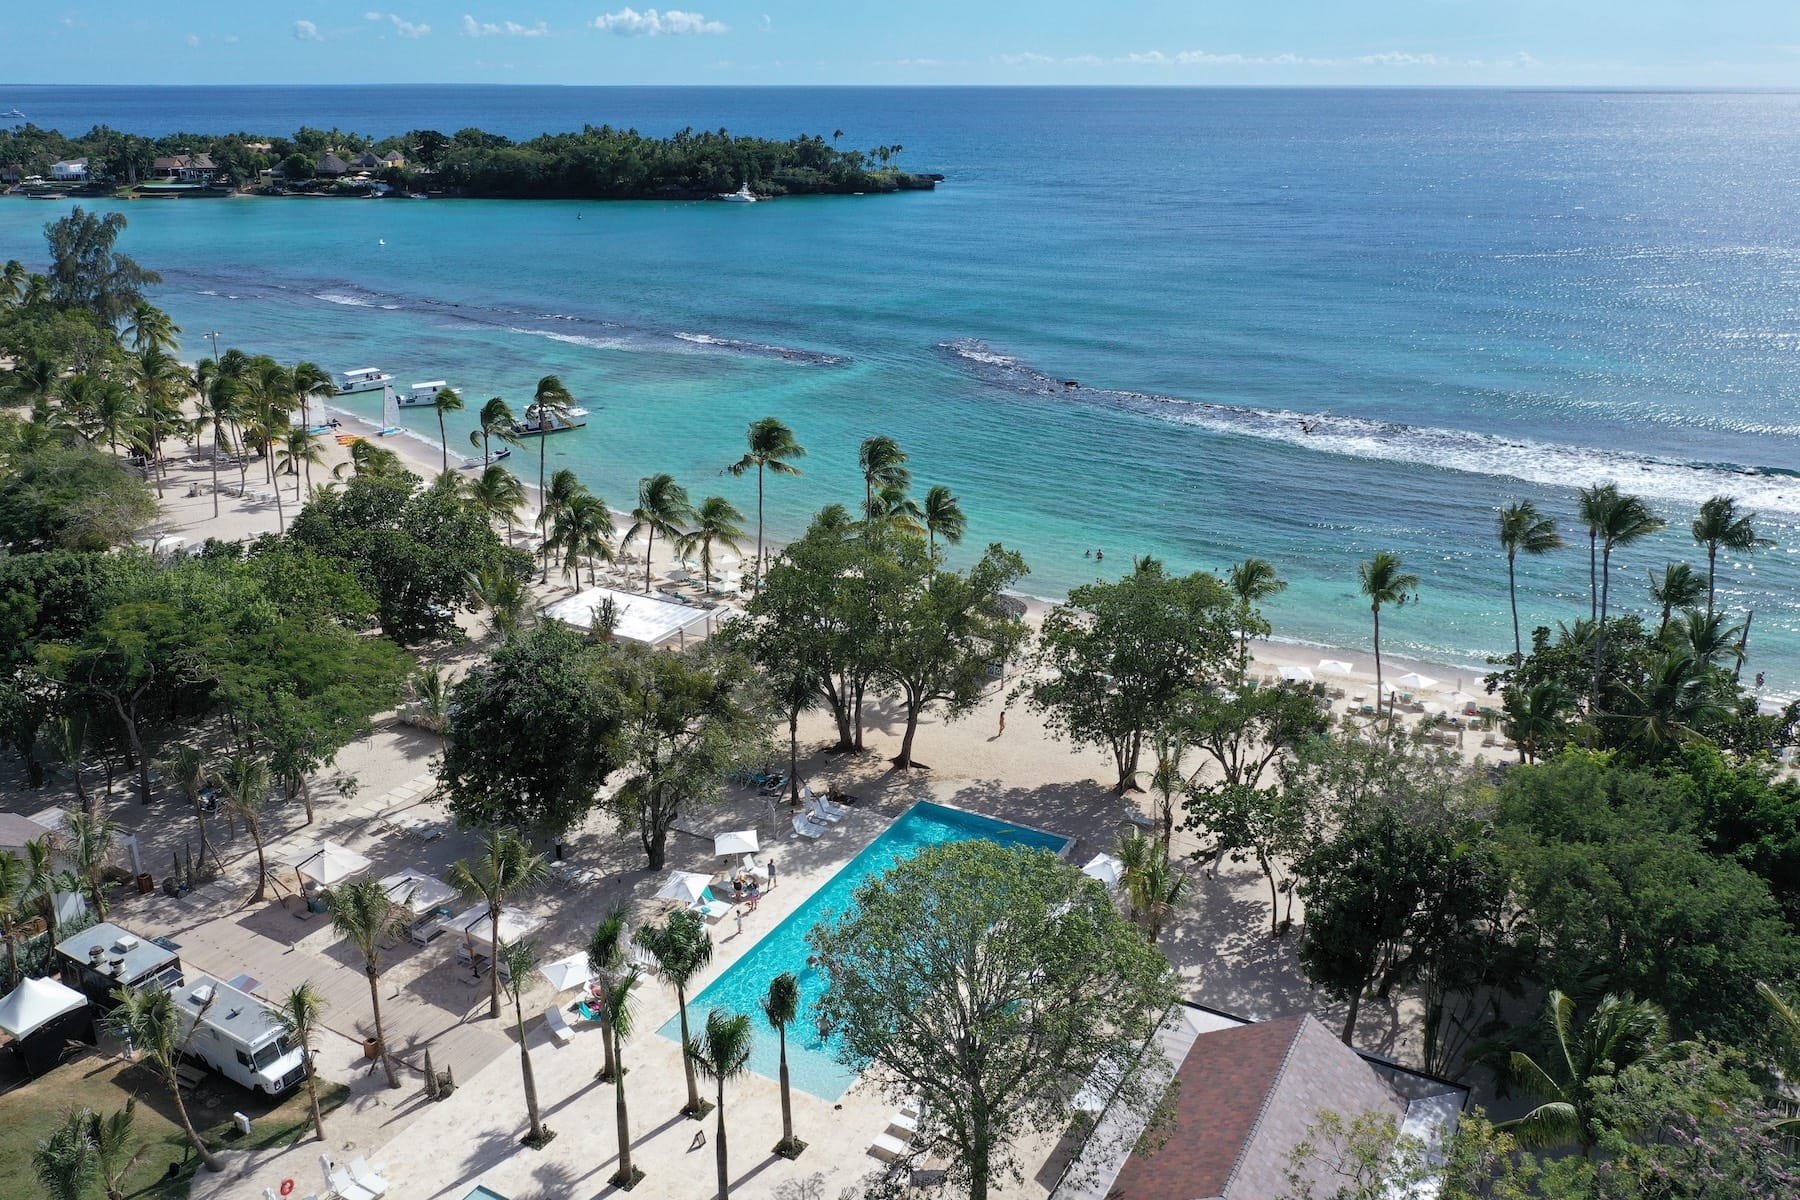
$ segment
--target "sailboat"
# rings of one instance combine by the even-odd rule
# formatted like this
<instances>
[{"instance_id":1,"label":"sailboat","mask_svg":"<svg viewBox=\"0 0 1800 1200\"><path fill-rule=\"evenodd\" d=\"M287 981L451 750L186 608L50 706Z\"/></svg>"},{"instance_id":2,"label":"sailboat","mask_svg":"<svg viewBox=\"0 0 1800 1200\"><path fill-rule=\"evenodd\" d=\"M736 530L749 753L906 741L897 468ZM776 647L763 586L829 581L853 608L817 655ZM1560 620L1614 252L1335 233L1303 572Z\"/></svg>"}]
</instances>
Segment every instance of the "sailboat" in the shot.
<instances>
[{"instance_id":1,"label":"sailboat","mask_svg":"<svg viewBox=\"0 0 1800 1200\"><path fill-rule=\"evenodd\" d=\"M397 396L391 384L384 384L383 389L383 403L382 428L377 432L381 436L389 436L403 432L398 425L399 415L399 406Z\"/></svg>"}]
</instances>

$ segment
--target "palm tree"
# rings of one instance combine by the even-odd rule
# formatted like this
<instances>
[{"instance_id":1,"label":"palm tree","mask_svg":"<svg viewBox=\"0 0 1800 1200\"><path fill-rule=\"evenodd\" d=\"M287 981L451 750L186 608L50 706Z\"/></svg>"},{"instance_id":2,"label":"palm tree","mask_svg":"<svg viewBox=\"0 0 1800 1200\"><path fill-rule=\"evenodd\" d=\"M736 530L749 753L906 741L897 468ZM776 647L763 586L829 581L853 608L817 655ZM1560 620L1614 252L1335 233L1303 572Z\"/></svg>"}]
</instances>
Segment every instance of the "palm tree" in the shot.
<instances>
[{"instance_id":1,"label":"palm tree","mask_svg":"<svg viewBox=\"0 0 1800 1200\"><path fill-rule=\"evenodd\" d=\"M526 500L524 485L502 465L490 464L470 485L469 499L490 521L501 520L506 527L508 543L512 541L514 522Z\"/></svg>"},{"instance_id":2,"label":"palm tree","mask_svg":"<svg viewBox=\"0 0 1800 1200\"><path fill-rule=\"evenodd\" d=\"M591 975L601 989L602 999L610 989L623 960L623 940L627 913L622 905L616 905L598 924L587 946L587 957ZM602 1002L600 1009L603 1040L603 1065L594 1078L603 1082L611 1082L618 1072L615 1046L613 1042L606 1006Z\"/></svg>"},{"instance_id":3,"label":"palm tree","mask_svg":"<svg viewBox=\"0 0 1800 1200\"><path fill-rule=\"evenodd\" d=\"M96 816L100 811L99 796L90 793L86 787L83 774L83 765L89 743L87 712L76 710L56 720L51 728L51 743L58 755L70 770L77 797L83 812Z\"/></svg>"},{"instance_id":4,"label":"palm tree","mask_svg":"<svg viewBox=\"0 0 1800 1200\"><path fill-rule=\"evenodd\" d=\"M524 580L506 568L483 568L467 577L472 602L489 613L490 628L503 644L524 624L528 612L529 598Z\"/></svg>"},{"instance_id":5,"label":"palm tree","mask_svg":"<svg viewBox=\"0 0 1800 1200\"><path fill-rule=\"evenodd\" d=\"M1121 866L1120 889L1126 900L1128 918L1135 923L1142 913L1142 902L1146 894L1145 877L1158 851L1158 842L1136 828L1121 832L1118 845L1118 856Z\"/></svg>"},{"instance_id":6,"label":"palm tree","mask_svg":"<svg viewBox=\"0 0 1800 1200\"><path fill-rule=\"evenodd\" d=\"M685 1055L708 1078L717 1082L716 1130L714 1139L718 1182L717 1200L728 1200L730 1186L724 1096L725 1083L743 1076L754 1041L749 1018L747 1014L729 1014L720 1008L709 1011L703 1036L688 1043Z\"/></svg>"},{"instance_id":7,"label":"palm tree","mask_svg":"<svg viewBox=\"0 0 1800 1200\"><path fill-rule=\"evenodd\" d=\"M200 830L200 866L204 867L210 857L217 858L210 841L201 794L206 778L205 756L198 748L185 744L179 744L171 756L163 762L163 768L180 786L194 812Z\"/></svg>"},{"instance_id":8,"label":"palm tree","mask_svg":"<svg viewBox=\"0 0 1800 1200\"><path fill-rule=\"evenodd\" d=\"M140 399L139 419L146 436L147 447L155 460L156 480L160 496L166 477L162 452L163 430L168 427L178 427L182 421L182 400L192 386L192 379L186 367L164 350L151 346L141 350L129 361L130 380Z\"/></svg>"},{"instance_id":9,"label":"palm tree","mask_svg":"<svg viewBox=\"0 0 1800 1200\"><path fill-rule=\"evenodd\" d=\"M566 422L574 402L572 395L557 375L548 375L539 380L532 403L526 410L527 421L536 420L539 428L540 464L538 491L540 509L539 524L547 536L548 526L542 510L546 502L546 454L550 430L559 422Z\"/></svg>"},{"instance_id":10,"label":"palm tree","mask_svg":"<svg viewBox=\"0 0 1800 1200\"><path fill-rule=\"evenodd\" d=\"M364 439L353 442L349 448L349 461L333 468L333 476L341 478L346 471L355 476L396 476L404 470L404 464L396 452Z\"/></svg>"},{"instance_id":11,"label":"palm tree","mask_svg":"<svg viewBox=\"0 0 1800 1200\"><path fill-rule=\"evenodd\" d=\"M694 513L694 528L683 535L681 552L685 554L697 545L699 549L705 589L710 595L713 558L712 547L715 542L735 552L740 552L740 540L747 535L739 523L744 515L724 497L714 496L704 500Z\"/></svg>"},{"instance_id":12,"label":"palm tree","mask_svg":"<svg viewBox=\"0 0 1800 1200\"><path fill-rule=\"evenodd\" d=\"M1617 485L1608 483L1582 488L1578 494L1578 514L1588 533L1590 541L1590 620L1598 620L1599 608L1598 552L1600 526L1604 523L1605 515L1620 499Z\"/></svg>"},{"instance_id":13,"label":"palm tree","mask_svg":"<svg viewBox=\"0 0 1800 1200\"><path fill-rule=\"evenodd\" d=\"M679 910L669 916L662 926L642 926L634 933L634 941L655 959L663 981L676 990L683 1047L690 1045L686 1000L686 985L711 961L713 945L700 915L688 910ZM688 1094L687 1106L681 1111L692 1119L701 1120L707 1111L699 1096L692 1055L684 1051L684 1065Z\"/></svg>"},{"instance_id":14,"label":"palm tree","mask_svg":"<svg viewBox=\"0 0 1800 1200\"><path fill-rule=\"evenodd\" d=\"M1800 1006L1790 1002L1766 981L1757 981L1756 990L1768 1007L1773 1018L1773 1039L1782 1057L1781 1070L1791 1079L1800 1067Z\"/></svg>"},{"instance_id":15,"label":"palm tree","mask_svg":"<svg viewBox=\"0 0 1800 1200\"><path fill-rule=\"evenodd\" d=\"M785 1041L785 1030L798 1016L800 992L797 976L791 971L781 973L771 980L767 992L761 1001L762 1011L769 1025L777 1033L779 1044L779 1076L782 1116L782 1138L774 1148L774 1153L789 1159L797 1158L806 1145L794 1137L790 1090L790 1080Z\"/></svg>"},{"instance_id":16,"label":"palm tree","mask_svg":"<svg viewBox=\"0 0 1800 1200\"><path fill-rule=\"evenodd\" d=\"M1590 712L1598 712L1601 665L1606 640L1610 585L1610 557L1615 548L1634 543L1665 528L1666 523L1654 515L1640 497L1615 493L1610 502L1597 511L1598 520L1593 529L1601 544L1601 590L1590 696Z\"/></svg>"},{"instance_id":17,"label":"palm tree","mask_svg":"<svg viewBox=\"0 0 1800 1200\"><path fill-rule=\"evenodd\" d=\"M1508 702L1509 721L1507 725L1508 736L1517 744L1522 764L1536 760L1542 742L1561 729L1564 715L1574 702L1574 698L1561 685L1549 680L1541 680Z\"/></svg>"},{"instance_id":18,"label":"palm tree","mask_svg":"<svg viewBox=\"0 0 1800 1200\"><path fill-rule=\"evenodd\" d=\"M634 994L642 974L636 965L630 965L611 982L604 997L603 1009L610 1038L616 1069L613 1082L615 1087L615 1111L620 1166L608 1182L628 1191L642 1178L642 1173L634 1167L631 1156L631 1142L624 1081L627 1070L622 1061L622 1044L633 1032L635 1007Z\"/></svg>"},{"instance_id":19,"label":"palm tree","mask_svg":"<svg viewBox=\"0 0 1800 1200\"><path fill-rule=\"evenodd\" d=\"M476 429L469 434L471 447L478 446L483 450L483 464L485 469L492 465L490 454L490 439L497 439L512 445L519 445L521 440L513 430L518 418L503 397L496 396L487 401L479 411Z\"/></svg>"},{"instance_id":20,"label":"palm tree","mask_svg":"<svg viewBox=\"0 0 1800 1200\"><path fill-rule=\"evenodd\" d=\"M1650 572L1650 596L1660 608L1659 639L1666 634L1674 610L1694 607L1707 592L1706 584L1687 563L1667 562L1660 578L1654 571Z\"/></svg>"},{"instance_id":21,"label":"palm tree","mask_svg":"<svg viewBox=\"0 0 1800 1200\"><path fill-rule=\"evenodd\" d=\"M243 820L255 846L258 869L257 888L250 902L259 904L266 896L267 874L262 820L263 812L270 795L271 779L267 763L261 758L240 754L232 757L213 777L225 794L227 803L233 812Z\"/></svg>"},{"instance_id":22,"label":"palm tree","mask_svg":"<svg viewBox=\"0 0 1800 1200\"><path fill-rule=\"evenodd\" d=\"M885 488L896 488L903 492L911 485L911 471L905 465L910 459L894 438L883 435L868 438L862 442L859 451L859 463L866 485L865 512L872 511L877 492Z\"/></svg>"},{"instance_id":23,"label":"palm tree","mask_svg":"<svg viewBox=\"0 0 1800 1200\"><path fill-rule=\"evenodd\" d=\"M1715 603L1716 559L1720 547L1747 553L1775 546L1774 540L1758 535L1755 526L1756 512L1740 511L1734 498L1722 495L1713 497L1703 503L1691 527L1693 539L1707 548L1708 567L1706 585L1707 613L1713 612Z\"/></svg>"},{"instance_id":24,"label":"palm tree","mask_svg":"<svg viewBox=\"0 0 1800 1200\"><path fill-rule=\"evenodd\" d=\"M1286 590L1288 583L1280 577L1274 564L1264 559L1252 557L1233 565L1228 572L1228 585L1238 600L1239 649L1238 671L1240 686L1247 672L1248 644L1251 622L1257 604Z\"/></svg>"},{"instance_id":25,"label":"palm tree","mask_svg":"<svg viewBox=\"0 0 1800 1200\"><path fill-rule=\"evenodd\" d=\"M108 861L113 843L121 827L108 817L71 809L66 815L62 836L62 848L77 874L87 886L90 900L98 918L103 921L107 918L108 909L100 875Z\"/></svg>"},{"instance_id":26,"label":"palm tree","mask_svg":"<svg viewBox=\"0 0 1800 1200\"><path fill-rule=\"evenodd\" d=\"M880 488L866 507L865 516L869 529L877 531L893 529L915 536L925 536L928 532L924 522L924 513L918 502L911 498L904 488L890 485Z\"/></svg>"},{"instance_id":27,"label":"palm tree","mask_svg":"<svg viewBox=\"0 0 1800 1200\"><path fill-rule=\"evenodd\" d=\"M295 389L289 372L271 357L259 355L252 359L252 365L245 377L243 397L247 406L241 418L246 426L243 437L256 446L264 458L267 482L273 485L275 481L271 444L288 423L288 408ZM240 462L241 483L247 473L247 459Z\"/></svg>"},{"instance_id":28,"label":"palm tree","mask_svg":"<svg viewBox=\"0 0 1800 1200\"><path fill-rule=\"evenodd\" d=\"M602 499L583 490L558 517L554 539L564 552L564 569L573 569L578 586L580 561L586 558L590 571L590 587L597 582L597 564L602 561L611 563L615 558L613 540L615 528L610 510Z\"/></svg>"},{"instance_id":29,"label":"palm tree","mask_svg":"<svg viewBox=\"0 0 1800 1200\"><path fill-rule=\"evenodd\" d=\"M447 386L438 390L430 402L440 424L440 441L442 453L442 470L448 473L448 446L445 419L447 414L463 410L464 402L459 392Z\"/></svg>"},{"instance_id":30,"label":"palm tree","mask_svg":"<svg viewBox=\"0 0 1800 1200\"><path fill-rule=\"evenodd\" d=\"M495 968L491 975L503 979L515 1011L515 1023L520 1055L523 1086L530 1128L523 1144L539 1150L555 1135L543 1125L529 1046L525 1034L521 994L535 970L538 960L534 943L527 942L502 946L496 942Z\"/></svg>"},{"instance_id":31,"label":"palm tree","mask_svg":"<svg viewBox=\"0 0 1800 1200\"><path fill-rule=\"evenodd\" d=\"M285 994L273 1010L273 1015L291 1043L301 1049L304 1056L305 1078L310 1109L318 1140L323 1142L326 1138L318 1097L314 1064L314 1041L326 1003L308 981L303 981Z\"/></svg>"},{"instance_id":32,"label":"palm tree","mask_svg":"<svg viewBox=\"0 0 1800 1200\"><path fill-rule=\"evenodd\" d=\"M1539 513L1532 501L1514 502L1500 511L1498 523L1499 540L1506 554L1512 622L1515 638L1514 667L1523 662L1522 641L1519 622L1516 587L1516 559L1520 552L1535 556L1546 554L1565 545L1558 532L1555 520Z\"/></svg>"},{"instance_id":33,"label":"palm tree","mask_svg":"<svg viewBox=\"0 0 1800 1200\"><path fill-rule=\"evenodd\" d=\"M1698 728L1730 716L1728 710L1711 698L1709 671L1686 647L1674 647L1664 651L1650 662L1643 683L1626 687L1633 737L1656 756L1680 743L1699 739ZM1711 618L1695 610L1689 616L1698 623L1715 625L1721 618L1717 613Z\"/></svg>"},{"instance_id":34,"label":"palm tree","mask_svg":"<svg viewBox=\"0 0 1800 1200\"><path fill-rule=\"evenodd\" d=\"M330 374L313 362L303 361L295 364L289 373L289 379L293 392L293 398L300 408L302 418L300 428L310 431L313 426L310 409L312 402L316 400L323 402L337 395L337 390ZM306 486L311 489L310 470L311 462L306 462Z\"/></svg>"},{"instance_id":35,"label":"palm tree","mask_svg":"<svg viewBox=\"0 0 1800 1200\"><path fill-rule=\"evenodd\" d=\"M16 983L21 977L18 959L18 930L31 916L35 899L31 890L31 871L26 861L10 853L0 853L0 939L4 940L7 955L8 983Z\"/></svg>"},{"instance_id":36,"label":"palm tree","mask_svg":"<svg viewBox=\"0 0 1800 1200\"><path fill-rule=\"evenodd\" d=\"M1142 905L1147 937L1153 946L1159 943L1161 930L1173 912L1189 880L1187 873L1173 866L1165 849L1153 856L1142 878Z\"/></svg>"},{"instance_id":37,"label":"palm tree","mask_svg":"<svg viewBox=\"0 0 1800 1200\"><path fill-rule=\"evenodd\" d=\"M278 466L281 472L294 474L294 497L296 501L300 500L303 477L306 487L310 490L310 469L312 465L323 465L326 457L318 444L317 438L307 426L291 426L283 433L277 455Z\"/></svg>"},{"instance_id":38,"label":"palm tree","mask_svg":"<svg viewBox=\"0 0 1800 1200\"><path fill-rule=\"evenodd\" d=\"M381 950L383 942L400 934L404 930L409 913L378 880L364 879L337 885L328 892L328 902L334 931L354 945L363 957L365 974L369 984L375 1038L390 1088L400 1086L383 1028L380 999Z\"/></svg>"},{"instance_id":39,"label":"palm tree","mask_svg":"<svg viewBox=\"0 0 1800 1200\"><path fill-rule=\"evenodd\" d=\"M638 506L632 511L633 523L625 535L625 541L629 542L644 532L647 536L645 559L645 594L651 590L651 566L655 536L660 533L673 544L684 536L684 525L696 517L686 489L677 483L671 474L660 473L640 480Z\"/></svg>"},{"instance_id":40,"label":"palm tree","mask_svg":"<svg viewBox=\"0 0 1800 1200\"><path fill-rule=\"evenodd\" d=\"M802 473L792 462L806 455L805 448L797 442L791 429L775 417L770 416L751 422L747 432L748 450L742 458L727 468L733 476L740 476L754 468L757 473L757 554L756 577L760 584L765 569L764 550L764 471L796 476Z\"/></svg>"},{"instance_id":41,"label":"palm tree","mask_svg":"<svg viewBox=\"0 0 1800 1200\"><path fill-rule=\"evenodd\" d=\"M125 1178L138 1161L149 1149L149 1143L140 1143L133 1135L136 1107L136 1096L127 1096L124 1106L103 1117L89 1108L82 1111L88 1121L89 1139L92 1143L99 1172L99 1179L108 1200L126 1200Z\"/></svg>"},{"instance_id":42,"label":"palm tree","mask_svg":"<svg viewBox=\"0 0 1800 1200\"><path fill-rule=\"evenodd\" d=\"M507 828L489 830L478 857L472 860L458 860L450 866L447 882L463 894L477 896L488 905L490 924L489 944L498 955L500 916L506 900L541 883L548 876L549 866L542 856L534 852L517 831ZM490 975L490 1017L497 1019L500 1015L498 967L497 960Z\"/></svg>"},{"instance_id":43,"label":"palm tree","mask_svg":"<svg viewBox=\"0 0 1800 1200\"><path fill-rule=\"evenodd\" d=\"M1384 604L1403 602L1406 596L1419 588L1419 580L1416 575L1404 572L1401 560L1397 554L1389 551L1379 551L1372 559L1360 564L1360 588L1362 595L1370 599L1374 633L1373 641L1377 683L1377 703L1383 697L1380 630L1380 611Z\"/></svg>"},{"instance_id":44,"label":"palm tree","mask_svg":"<svg viewBox=\"0 0 1800 1200\"><path fill-rule=\"evenodd\" d=\"M139 1049L145 1060L157 1070L166 1086L183 1132L207 1169L217 1173L223 1165L195 1128L186 1109L177 1072L185 1049L181 1015L173 993L159 986L136 988L125 986L114 992L118 1003L111 1016L112 1023Z\"/></svg>"},{"instance_id":45,"label":"palm tree","mask_svg":"<svg viewBox=\"0 0 1800 1200\"><path fill-rule=\"evenodd\" d=\"M201 416L204 428L210 429L212 440L211 471L215 519L219 514L218 472L224 444L228 444L228 428L238 410L239 372L244 359L240 352L233 350L218 360L204 360L197 368L196 384L201 396Z\"/></svg>"},{"instance_id":46,"label":"palm tree","mask_svg":"<svg viewBox=\"0 0 1800 1200\"><path fill-rule=\"evenodd\" d=\"M1665 1016L1654 1003L1634 1001L1630 996L1607 995L1579 1029L1575 1024L1575 1002L1560 990L1550 992L1545 1019L1554 1040L1554 1056L1545 1067L1524 1052L1514 1051L1510 1057L1511 1076L1522 1088L1544 1102L1530 1112L1496 1127L1511 1132L1523 1146L1552 1147L1573 1141L1579 1144L1584 1156L1590 1155L1600 1136L1595 1101L1603 1089L1596 1085L1638 1062L1654 1061L1663 1051L1667 1036Z\"/></svg>"},{"instance_id":47,"label":"palm tree","mask_svg":"<svg viewBox=\"0 0 1800 1200\"><path fill-rule=\"evenodd\" d=\"M935 485L929 489L922 506L922 517L928 536L928 548L934 556L936 542L940 537L949 545L957 545L962 541L967 529L967 519L959 500L947 485Z\"/></svg>"},{"instance_id":48,"label":"palm tree","mask_svg":"<svg viewBox=\"0 0 1800 1200\"><path fill-rule=\"evenodd\" d=\"M181 330L167 313L148 301L139 300L126 320L124 331L130 339L131 350L139 352L152 349L167 353L174 351L179 343L177 337Z\"/></svg>"},{"instance_id":49,"label":"palm tree","mask_svg":"<svg viewBox=\"0 0 1800 1200\"><path fill-rule=\"evenodd\" d=\"M0 301L10 305L17 305L24 294L27 273L23 265L19 260L13 259L6 262L0 270Z\"/></svg>"},{"instance_id":50,"label":"palm tree","mask_svg":"<svg viewBox=\"0 0 1800 1200\"><path fill-rule=\"evenodd\" d=\"M94 1185L100 1181L99 1161L90 1127L91 1110L72 1110L49 1135L39 1140L33 1154L34 1174L49 1200L86 1200Z\"/></svg>"},{"instance_id":51,"label":"palm tree","mask_svg":"<svg viewBox=\"0 0 1800 1200\"><path fill-rule=\"evenodd\" d=\"M52 946L59 941L56 899L59 893L76 891L80 885L73 872L58 868L53 834L46 834L25 844L27 877L26 890L29 898L37 907L46 924Z\"/></svg>"},{"instance_id":52,"label":"palm tree","mask_svg":"<svg viewBox=\"0 0 1800 1200\"><path fill-rule=\"evenodd\" d=\"M572 469L561 468L550 477L548 489L540 493L540 506L539 523L543 533L541 552L544 562L542 582L547 582L548 565L553 551L559 543L557 536L557 524L579 496L588 494L588 490Z\"/></svg>"}]
</instances>

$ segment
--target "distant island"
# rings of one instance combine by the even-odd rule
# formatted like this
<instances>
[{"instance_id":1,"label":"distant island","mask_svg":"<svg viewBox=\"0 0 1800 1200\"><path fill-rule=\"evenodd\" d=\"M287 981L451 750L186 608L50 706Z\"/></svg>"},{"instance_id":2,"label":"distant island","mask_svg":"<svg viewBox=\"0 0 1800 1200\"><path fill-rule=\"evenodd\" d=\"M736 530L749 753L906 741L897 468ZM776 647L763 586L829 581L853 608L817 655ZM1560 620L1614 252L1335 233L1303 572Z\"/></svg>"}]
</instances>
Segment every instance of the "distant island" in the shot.
<instances>
[{"instance_id":1,"label":"distant island","mask_svg":"<svg viewBox=\"0 0 1800 1200\"><path fill-rule=\"evenodd\" d=\"M888 193L932 189L944 176L904 171L894 164L901 145L847 151L833 144L843 135L802 135L786 141L686 129L664 139L602 125L518 142L471 127L452 134L422 129L383 139L304 127L286 139L249 134L143 137L100 126L76 138L28 124L0 131L0 189L36 196L81 195L186 196L244 194L324 196L455 196L477 198L618 200L669 199L763 200L792 195Z\"/></svg>"}]
</instances>

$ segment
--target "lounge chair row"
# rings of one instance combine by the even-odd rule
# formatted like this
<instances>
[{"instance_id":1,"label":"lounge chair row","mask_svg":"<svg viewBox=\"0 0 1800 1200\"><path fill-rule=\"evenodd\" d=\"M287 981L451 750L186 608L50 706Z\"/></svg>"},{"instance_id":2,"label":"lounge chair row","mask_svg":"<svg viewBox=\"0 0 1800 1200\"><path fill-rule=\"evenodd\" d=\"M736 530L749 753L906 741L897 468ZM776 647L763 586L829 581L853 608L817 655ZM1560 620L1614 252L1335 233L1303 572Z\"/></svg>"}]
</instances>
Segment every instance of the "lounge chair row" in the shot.
<instances>
[{"instance_id":1,"label":"lounge chair row","mask_svg":"<svg viewBox=\"0 0 1800 1200\"><path fill-rule=\"evenodd\" d=\"M815 794L808 783L802 787L803 812L794 814L793 827L796 833L804 837L813 838L821 836L830 825L842 820L849 810Z\"/></svg>"},{"instance_id":2,"label":"lounge chair row","mask_svg":"<svg viewBox=\"0 0 1800 1200\"><path fill-rule=\"evenodd\" d=\"M357 1157L347 1170L331 1168L327 1159L327 1177L330 1187L330 1195L339 1200L375 1200L385 1194L390 1186L381 1173L384 1168L379 1164L370 1164L363 1158Z\"/></svg>"}]
</instances>

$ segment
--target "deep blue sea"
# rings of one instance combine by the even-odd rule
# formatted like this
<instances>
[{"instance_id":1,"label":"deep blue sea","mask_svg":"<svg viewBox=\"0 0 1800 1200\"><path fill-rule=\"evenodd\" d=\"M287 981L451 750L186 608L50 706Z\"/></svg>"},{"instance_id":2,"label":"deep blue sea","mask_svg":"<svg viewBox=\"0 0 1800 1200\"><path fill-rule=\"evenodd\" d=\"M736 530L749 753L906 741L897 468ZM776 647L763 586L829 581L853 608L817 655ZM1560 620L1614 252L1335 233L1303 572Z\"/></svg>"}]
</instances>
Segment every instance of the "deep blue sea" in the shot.
<instances>
[{"instance_id":1,"label":"deep blue sea","mask_svg":"<svg viewBox=\"0 0 1800 1200\"><path fill-rule=\"evenodd\" d=\"M1249 553L1272 558L1294 586L1268 609L1280 636L1364 648L1369 616L1355 589L1358 559L1391 548L1422 576L1421 602L1384 615L1384 647L1432 661L1470 665L1510 644L1503 562L1492 531L1497 507L1519 497L1571 518L1576 486L1610 479L1649 498L1672 532L1616 555L1615 597L1642 606L1647 570L1698 554L1686 531L1699 500L1729 491L1757 510L1780 548L1722 566L1726 603L1755 613L1749 669L1784 691L1800 683L1800 94L1441 90L350 87L0 87L0 106L60 129L288 133L302 124L385 133L476 126L518 137L606 122L662 135L689 126L777 136L842 131L842 146L904 145L901 163L949 176L936 193L788 200L769 204L247 200L129 204L125 249L166 277L158 296L203 353L202 330L250 351L452 382L474 401L505 394L521 408L539 375L559 372L597 419L550 450L617 506L655 469L753 510L754 482L722 476L752 418L780 415L810 449L804 478L770 482L771 527L792 534L820 504L861 497L854 462L861 437L891 432L911 451L920 487L944 482L964 497L974 546L1000 539L1027 555L1030 591L1052 597L1144 554L1215 571ZM1523 565L1520 598L1529 626L1586 614L1586 546ZM52 204L0 202L0 255L39 264Z\"/></svg>"}]
</instances>

